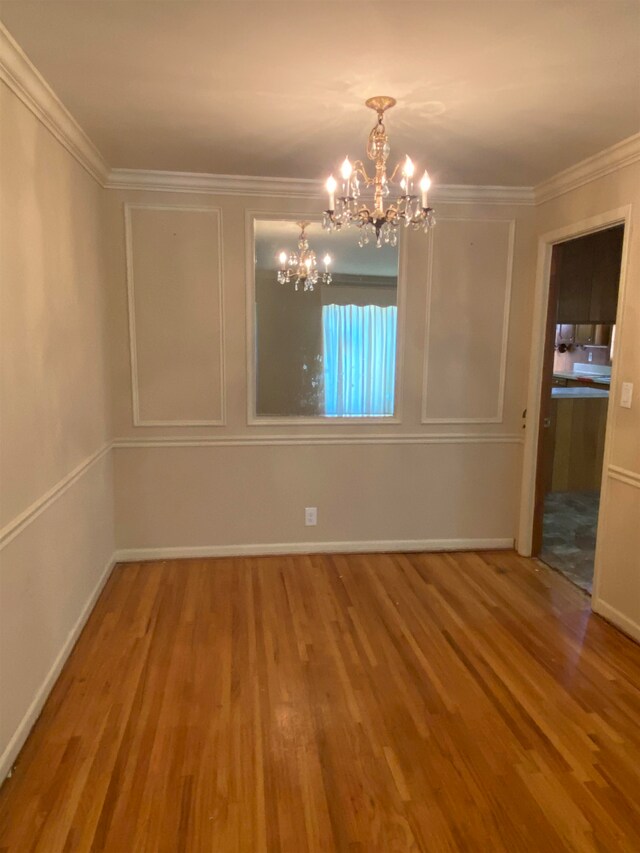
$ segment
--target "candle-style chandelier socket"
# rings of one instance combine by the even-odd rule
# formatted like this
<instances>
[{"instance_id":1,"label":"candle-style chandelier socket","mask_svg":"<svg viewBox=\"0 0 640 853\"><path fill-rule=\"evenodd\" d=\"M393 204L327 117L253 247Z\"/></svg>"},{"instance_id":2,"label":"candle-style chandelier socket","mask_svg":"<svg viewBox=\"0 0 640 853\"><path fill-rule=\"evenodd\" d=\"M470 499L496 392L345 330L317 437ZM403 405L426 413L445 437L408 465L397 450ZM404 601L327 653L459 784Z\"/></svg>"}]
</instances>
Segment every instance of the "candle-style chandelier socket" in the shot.
<instances>
[{"instance_id":1,"label":"candle-style chandelier socket","mask_svg":"<svg viewBox=\"0 0 640 853\"><path fill-rule=\"evenodd\" d=\"M306 229L311 222L305 221L295 223L301 228L298 240L298 251L281 251L278 256L280 267L277 274L277 281L281 284L287 284L293 281L295 290L312 291L319 280L323 284L331 284L332 278L329 268L333 258L328 254L323 257L324 270L322 274L317 268L317 261L315 252L310 248L306 234Z\"/></svg>"},{"instance_id":2,"label":"candle-style chandelier socket","mask_svg":"<svg viewBox=\"0 0 640 853\"><path fill-rule=\"evenodd\" d=\"M395 105L395 99L387 96L377 96L366 101L366 106L376 111L378 118L377 122L370 132L367 145L367 156L375 164L375 176L369 177L362 161L357 160L352 164L347 156L340 169L341 179L339 186L332 174L325 185L329 196L329 208L323 214L323 228L330 231L339 229L344 225L356 225L361 228L359 246L365 246L373 237L378 247L384 244L397 245L397 232L400 225L427 232L435 223L434 210L428 206L428 192L431 182L426 170L419 183L419 195L416 191L414 180L415 167L410 157L397 164L392 173L387 176L387 161L391 150L384 122L384 112ZM373 203L371 208L359 200L361 188L373 188ZM384 201L390 197L393 183L399 187L398 196L389 203Z\"/></svg>"}]
</instances>

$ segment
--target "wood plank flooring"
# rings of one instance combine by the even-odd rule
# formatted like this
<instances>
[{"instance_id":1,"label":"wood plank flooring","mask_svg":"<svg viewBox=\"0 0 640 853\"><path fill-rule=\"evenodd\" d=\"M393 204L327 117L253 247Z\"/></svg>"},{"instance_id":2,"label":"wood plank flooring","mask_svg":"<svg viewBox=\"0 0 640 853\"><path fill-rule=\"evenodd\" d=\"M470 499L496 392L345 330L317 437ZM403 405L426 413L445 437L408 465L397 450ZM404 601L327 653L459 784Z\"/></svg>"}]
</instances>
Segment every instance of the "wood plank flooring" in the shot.
<instances>
[{"instance_id":1,"label":"wood plank flooring","mask_svg":"<svg viewBox=\"0 0 640 853\"><path fill-rule=\"evenodd\" d=\"M462 851L494 852L640 851L640 648L590 612L587 598L556 573L510 552L452 554L303 556L156 562L122 565L115 569L0 796L0 851L110 851L114 853L252 853Z\"/></svg>"}]
</instances>

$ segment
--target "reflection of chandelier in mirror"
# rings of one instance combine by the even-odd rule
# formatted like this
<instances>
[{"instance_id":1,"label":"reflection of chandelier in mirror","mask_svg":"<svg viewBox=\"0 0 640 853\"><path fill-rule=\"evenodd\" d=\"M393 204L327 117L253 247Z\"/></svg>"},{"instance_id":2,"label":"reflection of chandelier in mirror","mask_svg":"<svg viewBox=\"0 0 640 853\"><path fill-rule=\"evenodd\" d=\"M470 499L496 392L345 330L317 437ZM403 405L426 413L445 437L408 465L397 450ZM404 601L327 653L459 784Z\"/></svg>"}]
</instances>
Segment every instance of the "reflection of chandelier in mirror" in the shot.
<instances>
[{"instance_id":1,"label":"reflection of chandelier in mirror","mask_svg":"<svg viewBox=\"0 0 640 853\"><path fill-rule=\"evenodd\" d=\"M383 121L384 112L396 104L394 97L378 96L367 100L365 105L377 112L378 120L369 135L367 146L367 157L375 163L375 177L369 177L362 162L358 160L353 164L346 158L341 167L341 194L336 197L337 183L332 174L325 184L329 195L329 209L324 212L323 227L327 230L336 230L345 225L355 224L362 229L359 241L360 246L367 244L374 235L378 248L384 243L395 246L397 242L397 230L400 225L427 232L435 223L434 212L428 205L427 194L431 182L426 170L419 184L420 195L414 194L414 165L408 155L402 165L398 163L389 177L385 167L390 151L385 125ZM361 181L365 188L373 187L373 210L359 202ZM395 200L385 208L384 199L389 197L391 183L398 183L401 192ZM401 171L401 179L396 179Z\"/></svg>"},{"instance_id":2,"label":"reflection of chandelier in mirror","mask_svg":"<svg viewBox=\"0 0 640 853\"><path fill-rule=\"evenodd\" d=\"M298 290L301 285L304 291L312 291L320 279L322 284L330 284L332 279L329 269L332 260L330 255L326 254L323 259L325 270L322 274L318 271L315 252L309 246L305 230L310 223L306 221L301 221L296 223L301 229L298 241L298 252L292 251L288 253L284 250L279 253L280 268L277 275L277 279L280 284L294 282L294 289Z\"/></svg>"}]
</instances>

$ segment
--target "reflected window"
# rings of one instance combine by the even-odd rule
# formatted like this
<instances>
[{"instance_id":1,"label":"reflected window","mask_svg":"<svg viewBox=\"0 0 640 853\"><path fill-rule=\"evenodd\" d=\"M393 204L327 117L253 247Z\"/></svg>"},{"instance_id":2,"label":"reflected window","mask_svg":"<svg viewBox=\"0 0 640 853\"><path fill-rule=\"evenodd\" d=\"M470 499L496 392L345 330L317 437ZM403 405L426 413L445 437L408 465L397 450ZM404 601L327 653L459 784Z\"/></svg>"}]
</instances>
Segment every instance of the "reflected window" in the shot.
<instances>
[{"instance_id":1,"label":"reflected window","mask_svg":"<svg viewBox=\"0 0 640 853\"><path fill-rule=\"evenodd\" d=\"M394 415L397 312L396 306L360 305L344 305L330 304L323 307L323 348L324 412L326 416L346 416L353 417Z\"/></svg>"},{"instance_id":2,"label":"reflected window","mask_svg":"<svg viewBox=\"0 0 640 853\"><path fill-rule=\"evenodd\" d=\"M397 285L398 251L392 246L358 248L356 234L350 229L334 233L324 232L316 221L306 227L307 239L320 264L325 255L331 255L331 284L323 283L321 277L312 290L277 281L283 255L296 250L300 230L295 220L257 219L255 223L255 255L254 320L255 412L258 417L335 418L391 417L395 412L397 333Z\"/></svg>"}]
</instances>

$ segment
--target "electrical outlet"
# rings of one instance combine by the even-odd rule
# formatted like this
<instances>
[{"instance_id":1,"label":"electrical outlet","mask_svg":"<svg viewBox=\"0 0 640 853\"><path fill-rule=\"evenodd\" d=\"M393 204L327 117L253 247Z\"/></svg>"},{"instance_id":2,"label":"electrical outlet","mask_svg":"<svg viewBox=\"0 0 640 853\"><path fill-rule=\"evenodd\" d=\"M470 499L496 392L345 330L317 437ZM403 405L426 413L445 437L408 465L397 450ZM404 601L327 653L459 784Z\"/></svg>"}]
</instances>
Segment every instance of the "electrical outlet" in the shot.
<instances>
[{"instance_id":1,"label":"electrical outlet","mask_svg":"<svg viewBox=\"0 0 640 853\"><path fill-rule=\"evenodd\" d=\"M317 525L317 507L305 507L305 526L313 526Z\"/></svg>"},{"instance_id":2,"label":"electrical outlet","mask_svg":"<svg viewBox=\"0 0 640 853\"><path fill-rule=\"evenodd\" d=\"M631 408L632 403L633 387L633 383L629 382L623 382L621 390L620 406L626 408Z\"/></svg>"},{"instance_id":3,"label":"electrical outlet","mask_svg":"<svg viewBox=\"0 0 640 853\"><path fill-rule=\"evenodd\" d=\"M592 363L593 361L593 353L590 351L588 354L588 363Z\"/></svg>"}]
</instances>

